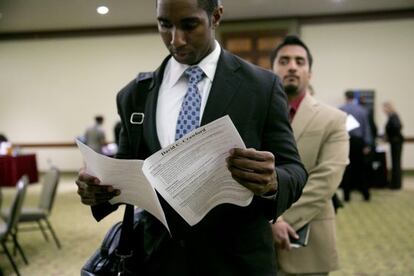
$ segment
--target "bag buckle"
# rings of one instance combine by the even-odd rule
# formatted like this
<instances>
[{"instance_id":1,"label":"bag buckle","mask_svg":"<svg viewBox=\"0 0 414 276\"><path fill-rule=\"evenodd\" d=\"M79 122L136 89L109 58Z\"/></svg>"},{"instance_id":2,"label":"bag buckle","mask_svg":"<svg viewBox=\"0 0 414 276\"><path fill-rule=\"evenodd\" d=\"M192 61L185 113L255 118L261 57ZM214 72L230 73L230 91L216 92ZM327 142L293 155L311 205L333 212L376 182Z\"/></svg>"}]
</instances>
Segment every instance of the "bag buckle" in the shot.
<instances>
[{"instance_id":1,"label":"bag buckle","mask_svg":"<svg viewBox=\"0 0 414 276\"><path fill-rule=\"evenodd\" d=\"M137 125L143 124L144 118L145 117L144 113L139 112L135 112L131 114L130 119L130 123L133 124L139 124Z\"/></svg>"}]
</instances>

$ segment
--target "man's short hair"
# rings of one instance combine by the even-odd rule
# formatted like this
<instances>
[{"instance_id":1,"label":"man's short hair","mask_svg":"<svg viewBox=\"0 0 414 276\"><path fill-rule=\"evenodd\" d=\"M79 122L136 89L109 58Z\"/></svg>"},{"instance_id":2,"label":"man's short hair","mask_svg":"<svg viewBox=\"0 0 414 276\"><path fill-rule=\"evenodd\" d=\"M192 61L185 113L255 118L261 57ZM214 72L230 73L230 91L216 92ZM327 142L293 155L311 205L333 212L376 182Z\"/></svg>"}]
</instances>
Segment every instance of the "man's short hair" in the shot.
<instances>
[{"instance_id":1,"label":"man's short hair","mask_svg":"<svg viewBox=\"0 0 414 276\"><path fill-rule=\"evenodd\" d=\"M210 17L213 13L214 11L218 6L220 2L220 0L197 0L198 4L199 7L205 10L208 16Z\"/></svg>"},{"instance_id":2,"label":"man's short hair","mask_svg":"<svg viewBox=\"0 0 414 276\"><path fill-rule=\"evenodd\" d=\"M348 99L354 99L355 97L354 92L352 91L346 91L345 94L345 98Z\"/></svg>"},{"instance_id":3,"label":"man's short hair","mask_svg":"<svg viewBox=\"0 0 414 276\"><path fill-rule=\"evenodd\" d=\"M281 43L277 45L275 49L272 52L270 56L271 66L273 66L273 65L278 53L282 47L290 45L294 45L299 46L305 49L307 54L307 57L309 65L309 69L311 69L313 61L312 55L311 54L308 48L304 42L298 37L294 35L288 35L283 39Z\"/></svg>"},{"instance_id":4,"label":"man's short hair","mask_svg":"<svg viewBox=\"0 0 414 276\"><path fill-rule=\"evenodd\" d=\"M198 6L204 10L205 10L208 16L210 17L221 2L221 0L197 0ZM158 4L158 0L156 0L156 8Z\"/></svg>"}]
</instances>

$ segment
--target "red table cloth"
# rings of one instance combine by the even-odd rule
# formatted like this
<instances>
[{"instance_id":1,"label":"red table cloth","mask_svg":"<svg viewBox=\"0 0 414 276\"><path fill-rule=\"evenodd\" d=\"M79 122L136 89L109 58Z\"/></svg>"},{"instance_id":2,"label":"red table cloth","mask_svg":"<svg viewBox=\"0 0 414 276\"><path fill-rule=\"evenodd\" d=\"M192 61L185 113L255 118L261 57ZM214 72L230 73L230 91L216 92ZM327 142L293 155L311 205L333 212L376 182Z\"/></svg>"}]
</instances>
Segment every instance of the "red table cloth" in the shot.
<instances>
[{"instance_id":1,"label":"red table cloth","mask_svg":"<svg viewBox=\"0 0 414 276\"><path fill-rule=\"evenodd\" d=\"M26 155L10 156L0 155L0 186L15 186L20 177L25 174L28 175L30 183L38 182L38 172L37 167L36 158L35 154L24 154Z\"/></svg>"}]
</instances>

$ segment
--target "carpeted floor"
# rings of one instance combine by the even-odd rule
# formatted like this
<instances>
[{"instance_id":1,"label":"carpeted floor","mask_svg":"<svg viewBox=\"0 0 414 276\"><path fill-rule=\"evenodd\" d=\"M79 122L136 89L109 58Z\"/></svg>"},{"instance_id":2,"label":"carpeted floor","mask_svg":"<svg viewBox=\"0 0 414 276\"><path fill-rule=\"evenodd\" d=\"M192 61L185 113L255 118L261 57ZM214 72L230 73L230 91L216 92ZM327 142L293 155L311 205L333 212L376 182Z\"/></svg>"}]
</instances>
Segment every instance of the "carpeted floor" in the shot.
<instances>
[{"instance_id":1,"label":"carpeted floor","mask_svg":"<svg viewBox=\"0 0 414 276\"><path fill-rule=\"evenodd\" d=\"M358 194L353 195L352 201L340 209L337 217L338 243L340 253L341 269L331 274L335 276L348 275L379 275L383 276L392 275L414 275L414 189L408 188L401 191L379 190L372 190L372 202L364 202ZM80 267L99 245L110 226L121 218L123 212L119 211L99 223L95 222L90 215L89 208L80 204L79 199L76 193L73 175L66 175L62 179L56 201L55 207L52 213L51 221L61 241L63 248L59 251L53 241L46 242L40 231L19 233L19 240L29 260L29 265L25 265L19 256L15 257L22 275L38 276L72 276L79 275ZM37 183L29 187L26 205L35 205L40 188ZM0 253L0 266L4 271L4 275L15 275L5 255ZM3 206L7 206L13 194L13 189L7 188L2 190L3 194ZM414 187L414 178L410 177L404 181L409 183L409 187Z\"/></svg>"},{"instance_id":2,"label":"carpeted floor","mask_svg":"<svg viewBox=\"0 0 414 276\"><path fill-rule=\"evenodd\" d=\"M374 190L371 202L366 202L357 194L352 202L345 205L345 208L340 210L337 216L338 243L341 265L341 270L333 273L334 276L345 275L372 275L391 276L414 275L414 191L406 191Z\"/></svg>"}]
</instances>

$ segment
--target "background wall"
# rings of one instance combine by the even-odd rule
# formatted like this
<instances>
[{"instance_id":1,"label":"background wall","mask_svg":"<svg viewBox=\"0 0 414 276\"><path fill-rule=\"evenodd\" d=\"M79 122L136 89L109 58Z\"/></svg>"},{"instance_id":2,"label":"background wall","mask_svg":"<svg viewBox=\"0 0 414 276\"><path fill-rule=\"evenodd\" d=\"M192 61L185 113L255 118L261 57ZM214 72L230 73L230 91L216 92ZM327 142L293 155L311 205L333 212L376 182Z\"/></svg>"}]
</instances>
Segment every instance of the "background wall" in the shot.
<instances>
[{"instance_id":1,"label":"background wall","mask_svg":"<svg viewBox=\"0 0 414 276\"><path fill-rule=\"evenodd\" d=\"M4 132L11 142L18 143L72 142L75 137L83 134L86 128L93 123L95 114L102 114L105 118L104 126L109 141L113 141L113 127L118 118L115 102L116 93L140 72L155 70L167 52L158 34L142 34L140 35L104 36L85 38L70 38L4 41L0 41L0 132ZM37 149L25 148L25 152L37 152L39 169L44 170L50 162L65 170L78 170L81 164L81 158L76 148L59 148Z\"/></svg>"},{"instance_id":2,"label":"background wall","mask_svg":"<svg viewBox=\"0 0 414 276\"><path fill-rule=\"evenodd\" d=\"M103 114L106 120L104 126L109 140L113 140L113 127L118 118L115 106L115 93L140 72L154 70L167 53L158 34L141 34L139 35L122 35L69 38L0 41L0 132L4 132L12 142L18 143L71 142L77 136L83 134L85 128L93 123L93 117L97 114ZM411 104L414 98L412 94L412 66L414 59L412 48L414 44L414 20L389 20L372 22L310 25L305 25L300 28L302 37L312 50L315 60L313 82L317 97L328 103L335 105L342 103L343 92L349 88L373 89L377 92L376 113L377 124L382 130L385 120L380 104L385 100L391 99L399 111L404 124L404 133L409 136L414 136L414 126L410 121L414 114ZM25 152L37 152L39 169L44 170L51 162L65 171L75 171L83 164L76 148L51 149L26 148ZM414 145L407 145L404 149L404 168L414 169Z\"/></svg>"}]
</instances>

